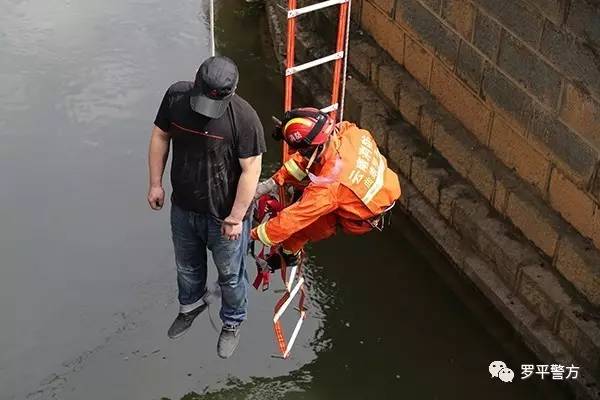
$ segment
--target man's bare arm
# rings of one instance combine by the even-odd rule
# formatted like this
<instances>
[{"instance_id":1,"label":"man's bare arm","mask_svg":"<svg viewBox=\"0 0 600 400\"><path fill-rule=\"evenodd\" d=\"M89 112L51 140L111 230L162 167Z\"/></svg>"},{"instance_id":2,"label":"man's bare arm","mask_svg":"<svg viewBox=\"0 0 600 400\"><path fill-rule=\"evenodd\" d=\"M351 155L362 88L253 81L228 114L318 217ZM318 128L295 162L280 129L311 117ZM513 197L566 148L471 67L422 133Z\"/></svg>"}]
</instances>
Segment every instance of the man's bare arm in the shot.
<instances>
[{"instance_id":1,"label":"man's bare arm","mask_svg":"<svg viewBox=\"0 0 600 400\"><path fill-rule=\"evenodd\" d=\"M151 208L155 210L161 209L164 203L164 190L162 187L162 179L169 152L171 138L169 134L156 126L152 130L148 157L149 175L149 183L148 202Z\"/></svg>"},{"instance_id":2,"label":"man's bare arm","mask_svg":"<svg viewBox=\"0 0 600 400\"><path fill-rule=\"evenodd\" d=\"M252 157L239 159L242 171L238 184L234 204L229 216L224 221L223 230L223 234L233 240L237 239L241 231L241 223L253 199L261 172L262 160L262 155Z\"/></svg>"},{"instance_id":3,"label":"man's bare arm","mask_svg":"<svg viewBox=\"0 0 600 400\"><path fill-rule=\"evenodd\" d=\"M239 159L242 171L237 188L235 201L229 216L233 221L242 221L253 199L261 172L262 162L262 155L252 157Z\"/></svg>"}]
</instances>

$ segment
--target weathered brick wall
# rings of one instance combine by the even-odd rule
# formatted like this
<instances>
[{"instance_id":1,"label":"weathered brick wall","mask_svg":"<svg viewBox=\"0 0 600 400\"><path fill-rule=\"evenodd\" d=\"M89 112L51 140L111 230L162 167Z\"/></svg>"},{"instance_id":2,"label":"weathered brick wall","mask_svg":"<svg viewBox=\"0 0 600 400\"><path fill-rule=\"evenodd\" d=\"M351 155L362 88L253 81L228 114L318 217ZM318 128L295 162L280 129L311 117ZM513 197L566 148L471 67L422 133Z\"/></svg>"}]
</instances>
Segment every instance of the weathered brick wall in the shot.
<instances>
[{"instance_id":1,"label":"weathered brick wall","mask_svg":"<svg viewBox=\"0 0 600 400\"><path fill-rule=\"evenodd\" d=\"M483 100L454 97L462 105L454 108L447 92L459 93L469 82L457 79L459 69L448 68L446 62L414 33L402 28L377 6L371 6L372 13L363 13L366 4L355 3L352 12L356 22L365 17L377 42L359 30L352 29L349 58L350 76L346 88L345 117L371 131L390 165L399 175L403 190L400 205L404 212L413 218L454 263L492 302L515 328L529 347L544 361L581 364L583 379L572 383L579 399L600 399L596 381L600 375L600 253L582 235L573 230L547 202L547 187L528 184L539 177L534 173L526 180L515 171L542 171L548 183L555 165L546 154L536 150L534 159L529 147L522 147L519 131L511 128L509 118L496 116L500 111L490 106L477 108ZM330 45L337 16L336 10L332 8L303 18L297 24L296 63L301 63L324 56L332 51ZM295 77L295 90L306 94L314 106L328 106L331 80L330 63ZM279 61L283 66L285 29L284 0L267 0L267 14ZM466 107L471 107L488 121L491 138L483 142L476 132L480 122L475 118L463 118ZM515 159L519 168L508 168L502 155ZM525 169L530 164L545 164L545 169ZM435 98L432 87L444 88ZM388 4L390 12L395 15L393 4ZM447 98L446 108L439 103ZM494 147L505 153L494 153ZM490 147L492 139L498 143Z\"/></svg>"},{"instance_id":2,"label":"weathered brick wall","mask_svg":"<svg viewBox=\"0 0 600 400\"><path fill-rule=\"evenodd\" d=\"M600 175L598 171L600 148L600 0L354 0L353 16L361 25L396 62L402 65L487 148L507 166L534 188L538 196L557 212L583 236L592 239L596 247L600 249ZM431 122L419 111L410 122L424 131ZM547 250L552 256L556 244L554 240ZM392 97L402 101L395 93Z\"/></svg>"}]
</instances>

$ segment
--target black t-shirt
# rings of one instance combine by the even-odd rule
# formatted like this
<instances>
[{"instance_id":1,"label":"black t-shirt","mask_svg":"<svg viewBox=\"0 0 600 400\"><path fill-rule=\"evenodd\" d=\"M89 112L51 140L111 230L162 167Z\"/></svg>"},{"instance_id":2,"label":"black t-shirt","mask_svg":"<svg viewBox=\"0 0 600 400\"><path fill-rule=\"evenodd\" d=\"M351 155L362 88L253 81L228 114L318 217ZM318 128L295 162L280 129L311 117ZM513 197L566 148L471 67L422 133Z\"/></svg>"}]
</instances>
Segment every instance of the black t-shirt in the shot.
<instances>
[{"instance_id":1,"label":"black t-shirt","mask_svg":"<svg viewBox=\"0 0 600 400\"><path fill-rule=\"evenodd\" d=\"M154 123L158 127L172 136L173 152L171 175L173 190L172 200L178 206L186 210L202 213L207 212L223 220L228 216L232 208L236 195L237 186L241 172L239 159L260 155L266 151L263 128L255 110L238 95L234 95L224 115L218 119L211 119L195 112L190 108L189 92L193 85L193 82L177 82L168 89L163 99Z\"/></svg>"}]
</instances>

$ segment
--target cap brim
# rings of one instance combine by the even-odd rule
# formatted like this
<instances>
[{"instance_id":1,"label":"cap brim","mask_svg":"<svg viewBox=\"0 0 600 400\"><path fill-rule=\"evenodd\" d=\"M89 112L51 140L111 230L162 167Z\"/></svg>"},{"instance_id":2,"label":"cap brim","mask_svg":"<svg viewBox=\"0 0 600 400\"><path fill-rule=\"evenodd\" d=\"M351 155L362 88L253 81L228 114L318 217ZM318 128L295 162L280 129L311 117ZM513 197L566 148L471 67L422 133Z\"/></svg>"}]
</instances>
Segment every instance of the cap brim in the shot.
<instances>
[{"instance_id":1,"label":"cap brim","mask_svg":"<svg viewBox=\"0 0 600 400\"><path fill-rule=\"evenodd\" d=\"M201 94L190 96L190 105L193 111L210 118L220 118L224 114L231 99L230 98L219 100L212 99L205 96Z\"/></svg>"}]
</instances>

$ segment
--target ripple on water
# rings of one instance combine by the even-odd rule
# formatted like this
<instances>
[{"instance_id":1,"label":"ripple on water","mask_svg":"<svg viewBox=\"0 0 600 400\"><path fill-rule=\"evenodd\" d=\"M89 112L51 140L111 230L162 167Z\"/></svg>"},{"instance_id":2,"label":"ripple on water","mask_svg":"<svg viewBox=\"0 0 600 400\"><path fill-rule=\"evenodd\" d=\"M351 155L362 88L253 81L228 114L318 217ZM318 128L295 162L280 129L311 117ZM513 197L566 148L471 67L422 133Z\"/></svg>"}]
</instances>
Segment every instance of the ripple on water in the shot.
<instances>
[{"instance_id":1,"label":"ripple on water","mask_svg":"<svg viewBox=\"0 0 600 400\"><path fill-rule=\"evenodd\" d=\"M8 112L24 111L28 109L26 88L27 84L25 76L20 74L12 73L6 73L0 72L0 108Z\"/></svg>"},{"instance_id":2,"label":"ripple on water","mask_svg":"<svg viewBox=\"0 0 600 400\"><path fill-rule=\"evenodd\" d=\"M89 68L81 71L79 76L72 81L69 93L64 95L65 108L68 118L72 121L78 123L88 123L103 119L129 119L134 117L133 105L142 99L144 94L142 78L138 72L140 68L126 52L116 50L98 56Z\"/></svg>"}]
</instances>

